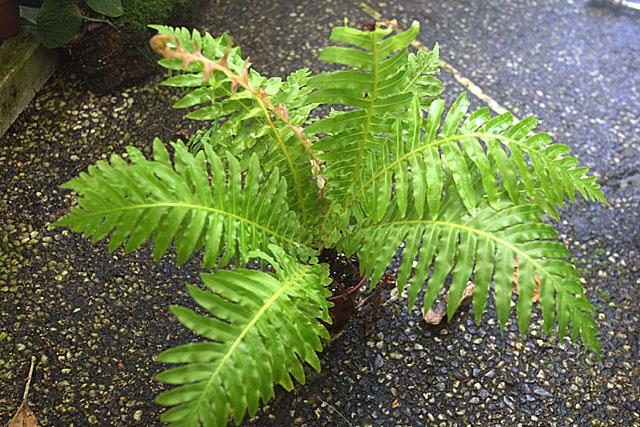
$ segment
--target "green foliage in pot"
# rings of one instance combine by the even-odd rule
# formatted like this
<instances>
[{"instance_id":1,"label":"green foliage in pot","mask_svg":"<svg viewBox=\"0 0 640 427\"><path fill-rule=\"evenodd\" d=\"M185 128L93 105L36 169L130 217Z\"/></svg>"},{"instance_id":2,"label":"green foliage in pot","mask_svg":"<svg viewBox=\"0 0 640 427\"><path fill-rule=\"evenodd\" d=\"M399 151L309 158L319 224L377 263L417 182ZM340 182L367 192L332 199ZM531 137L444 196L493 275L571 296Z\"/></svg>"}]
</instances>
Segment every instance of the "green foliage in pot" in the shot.
<instances>
[{"instance_id":1,"label":"green foliage in pot","mask_svg":"<svg viewBox=\"0 0 640 427\"><path fill-rule=\"evenodd\" d=\"M123 29L132 34L142 42L147 35L147 27L149 23L169 19L175 13L185 10L195 0L127 0L123 5L122 0L45 0L40 8L22 7L22 17L33 24L42 43L50 48L62 47L71 41L81 30L83 21L99 22L112 26L119 31ZM92 16L88 16L83 10L92 11ZM114 22L109 18L117 18Z\"/></svg>"},{"instance_id":2,"label":"green foliage in pot","mask_svg":"<svg viewBox=\"0 0 640 427\"><path fill-rule=\"evenodd\" d=\"M124 13L118 20L118 24L132 33L141 44L145 44L149 36L148 31L148 27L150 23L159 22L182 22L192 14L202 10L203 0L128 0L123 3Z\"/></svg>"},{"instance_id":3,"label":"green foliage in pot","mask_svg":"<svg viewBox=\"0 0 640 427\"><path fill-rule=\"evenodd\" d=\"M518 265L516 314L521 334L526 334L533 306L532 298L538 281L545 331L564 337L570 324L573 338L597 353L599 349L593 311L573 266L565 260L570 254L544 216L559 219L557 208L581 194L585 199L607 203L599 186L563 144L554 143L548 133L534 131L538 121L531 116L516 123L510 113L492 116L486 107L470 113L468 97L463 93L448 108L439 96L444 87L435 76L439 66L437 45L429 53L408 50L420 29L417 23L395 35L390 27L379 24L370 32L343 26L332 29L333 45L322 50L320 58L342 69L314 75L304 68L283 79L262 77L241 57L239 48L230 48L228 38L160 26L151 46L164 57L159 63L173 73L164 84L187 89L175 107L192 109L186 117L205 122L208 128L186 144L178 140L168 146L156 138L151 159L135 147L127 147L127 156L114 155L63 186L77 192L77 206L57 222L96 241L109 238L109 250L133 251L150 239L155 257L162 257L173 243L180 264L194 254L202 257L202 285L188 288L200 311L178 306L170 308L179 321L203 339L160 353L158 361L180 365L158 375L159 380L177 386L159 396L157 402L170 408L162 417L170 424L226 426L230 414L237 423L273 396L276 383L290 390L294 379L304 384L303 362L319 370L318 354L328 334L321 321L330 322L327 284L331 282L327 265L316 261L320 249L328 248L359 255L361 271L375 285L403 244L397 287L412 307L420 296L425 312L443 290L448 276L448 317L456 312L469 279L475 282L472 307L479 322L492 288L499 322L503 326L511 313L513 268ZM231 261L239 267L256 258L274 267L274 273L241 268L223 269ZM338 107L326 115L310 113L322 106Z\"/></svg>"},{"instance_id":4,"label":"green foliage in pot","mask_svg":"<svg viewBox=\"0 0 640 427\"><path fill-rule=\"evenodd\" d=\"M36 28L39 39L47 48L56 48L61 47L68 43L80 32L83 21L93 21L106 23L112 25L106 18L117 18L123 14L122 0L84 0L84 5L96 14L96 17L88 16L83 13L80 3L67 0L45 0L35 14L33 9L27 9L27 13L23 12L23 17L32 21Z\"/></svg>"}]
</instances>

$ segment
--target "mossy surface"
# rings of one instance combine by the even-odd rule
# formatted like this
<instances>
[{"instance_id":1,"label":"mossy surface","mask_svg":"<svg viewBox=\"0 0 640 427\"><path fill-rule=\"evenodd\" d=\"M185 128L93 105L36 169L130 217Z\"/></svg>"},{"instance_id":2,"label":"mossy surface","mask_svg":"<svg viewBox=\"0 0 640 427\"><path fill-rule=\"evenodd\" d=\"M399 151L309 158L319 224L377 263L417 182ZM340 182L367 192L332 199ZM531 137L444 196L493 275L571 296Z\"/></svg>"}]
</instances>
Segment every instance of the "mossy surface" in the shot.
<instances>
[{"instance_id":1,"label":"mossy surface","mask_svg":"<svg viewBox=\"0 0 640 427\"><path fill-rule=\"evenodd\" d=\"M133 36L141 41L145 41L146 39L149 24L160 23L179 23L181 19L186 18L204 2L201 0L128 0L123 2L124 14L117 20L117 24L123 28L131 32Z\"/></svg>"}]
</instances>

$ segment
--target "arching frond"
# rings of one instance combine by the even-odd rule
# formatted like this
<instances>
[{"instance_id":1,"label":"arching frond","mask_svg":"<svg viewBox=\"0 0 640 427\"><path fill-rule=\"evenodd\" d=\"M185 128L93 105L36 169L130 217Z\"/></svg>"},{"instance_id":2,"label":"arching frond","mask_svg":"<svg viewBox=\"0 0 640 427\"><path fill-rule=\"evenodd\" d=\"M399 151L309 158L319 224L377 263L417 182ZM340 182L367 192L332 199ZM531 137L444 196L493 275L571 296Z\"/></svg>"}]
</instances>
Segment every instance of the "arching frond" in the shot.
<instances>
[{"instance_id":1,"label":"arching frond","mask_svg":"<svg viewBox=\"0 0 640 427\"><path fill-rule=\"evenodd\" d=\"M228 151L245 163L255 153L266 171L277 167L288 184L288 201L291 208L299 212L302 223L308 226L316 221L319 215L317 195L318 190L311 172L309 153L288 126L274 118L265 103L264 98L237 87L223 73L213 73L205 80L202 63L196 61L190 62L185 71L182 58L164 58L159 62L165 67L178 73L164 81L164 85L188 88L188 92L175 104L174 108L188 108L192 110L185 117L210 122L213 131L199 137L199 142L210 144L218 154ZM238 47L227 50L230 40L226 35L215 38L206 32L203 36L197 30L190 33L185 29L177 29L161 26L153 26L161 34L175 37L182 47L193 53L200 48L204 57L214 60L220 60L226 52L228 67L241 77L246 72L249 85L258 93L264 93L273 105L282 106L293 125L303 125L314 105L306 100L311 89L306 86L309 75L307 68L292 73L284 82L279 78L265 78L256 71L248 68L250 64L242 59Z\"/></svg>"},{"instance_id":2,"label":"arching frond","mask_svg":"<svg viewBox=\"0 0 640 427\"><path fill-rule=\"evenodd\" d=\"M303 265L286 256L281 249L272 245L271 250L276 258L267 257L276 269L276 274L271 274L253 270L219 271L212 275L203 274L201 278L208 289L205 291L190 285L189 291L194 300L209 313L201 315L188 308L175 306L171 309L180 322L208 341L183 345L163 352L156 358L161 362L182 364L158 375L158 380L179 386L158 396L157 403L171 407L161 418L169 424L194 426L203 425L213 427L226 425L231 412L236 423L240 423L247 412L252 416L256 413L260 400L267 402L274 394L273 384L280 384L288 390L294 388L291 376L304 385L305 379L302 363L306 362L319 372L321 365L316 353L322 350L321 338L328 339L330 335L319 321L330 322L326 297L331 293L324 287L331 282L326 265Z\"/></svg>"},{"instance_id":3,"label":"arching frond","mask_svg":"<svg viewBox=\"0 0 640 427\"><path fill-rule=\"evenodd\" d=\"M299 224L296 214L289 209L286 200L286 183L275 168L263 183L257 155L252 157L245 173L234 156L228 154L225 162L208 146L196 154L190 153L182 143L174 143L175 157L173 164L165 147L157 138L154 142L154 160L148 160L134 147L127 147L129 162L116 155L112 156L111 163L101 161L63 186L79 193L78 205L55 224L68 227L97 241L110 235L109 249L114 250L124 244L124 251L134 251L148 239L153 239L155 257L163 256L174 239L178 263L184 262L194 251L204 249L204 265L208 267L216 265L218 257L222 255L220 262L223 266L234 256L241 262L246 260L250 250L265 249L271 241L302 255L311 251L304 246L308 239Z\"/></svg>"},{"instance_id":4,"label":"arching frond","mask_svg":"<svg viewBox=\"0 0 640 427\"><path fill-rule=\"evenodd\" d=\"M310 78L308 85L317 89L308 97L308 102L341 106L349 111L334 112L328 117L317 121L306 128L305 133L325 136L314 144L314 149L322 153L318 156L327 162L325 174L327 181L327 198L334 201L341 201L363 169L369 152L380 150L391 135L394 117L402 116L414 95L425 105L442 91L442 85L435 77L427 75L438 71L438 47L430 53L410 54L407 48L419 32L419 25L415 21L408 30L391 36L392 28L377 26L374 31L361 31L345 26L333 28L330 39L350 46L330 46L321 51L319 59L335 64L348 66L343 70L319 74Z\"/></svg>"},{"instance_id":5,"label":"arching frond","mask_svg":"<svg viewBox=\"0 0 640 427\"><path fill-rule=\"evenodd\" d=\"M555 207L564 204L567 199L573 202L577 192L589 200L607 203L594 177L587 174L588 168L578 166L578 161L569 154L567 145L554 143L547 133L532 133L537 123L535 118L529 117L513 125L513 116L508 113L492 118L486 108L473 113L465 119L469 105L466 95L462 94L443 117L444 100L433 101L424 120L418 98L413 99L405 119L394 124L395 137L393 141L385 141L378 152L367 156L367 163L354 187L354 192L343 206L348 209L357 199L367 215L379 220L385 213L390 203L397 203L401 216L407 211L408 192L411 187L416 210L420 215L427 209L433 216L441 210L445 177L451 177L467 211L472 212L485 197L492 206L497 204L499 191L506 191L514 204L532 202L555 218L559 217ZM483 186L474 186L475 181L480 181Z\"/></svg>"},{"instance_id":6,"label":"arching frond","mask_svg":"<svg viewBox=\"0 0 640 427\"><path fill-rule=\"evenodd\" d=\"M448 276L452 278L448 293L448 314L450 318L458 307L468 281L472 278L475 283L473 305L477 321L482 317L492 283L499 322L504 325L510 314L515 259L519 263L517 315L520 331L524 336L529 326L535 282L539 277L541 301L545 330L549 331L557 318L560 337L564 336L568 322L572 324L575 334L580 334L585 346L597 352L599 347L592 313L594 309L586 298L577 273L572 265L565 261L569 255L565 245L554 240L557 236L553 227L542 222L540 208L531 204L513 204L503 195L493 208L485 203L479 205L470 216L459 197L449 197L438 216L432 216L427 212L420 213L411 205L404 215L393 205L382 221L358 226L354 234L361 247L359 251L361 268L372 275L372 284L377 282L404 241L404 248L398 274L398 288L401 293L411 274L414 262L418 258L408 291L408 304L413 306L427 278L423 309L427 311L438 297Z\"/></svg>"}]
</instances>

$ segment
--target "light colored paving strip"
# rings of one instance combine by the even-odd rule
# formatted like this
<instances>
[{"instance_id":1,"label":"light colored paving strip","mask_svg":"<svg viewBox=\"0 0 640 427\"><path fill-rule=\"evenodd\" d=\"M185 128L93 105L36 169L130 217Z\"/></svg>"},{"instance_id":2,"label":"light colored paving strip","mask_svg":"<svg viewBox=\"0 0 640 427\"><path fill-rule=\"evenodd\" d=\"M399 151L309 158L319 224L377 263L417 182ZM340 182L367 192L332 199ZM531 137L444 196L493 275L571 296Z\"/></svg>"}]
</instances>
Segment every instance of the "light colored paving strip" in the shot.
<instances>
[{"instance_id":1,"label":"light colored paving strip","mask_svg":"<svg viewBox=\"0 0 640 427\"><path fill-rule=\"evenodd\" d=\"M451 73L456 81L476 97L486 104L493 111L498 114L504 113L509 111L487 94L477 85L467 78L460 73L461 72L440 57L440 65L446 70ZM384 19L383 15L364 1L353 1L352 3L358 7L361 11L371 17L376 21ZM417 39L411 44L416 48L428 52L430 49ZM517 117L513 119L517 122Z\"/></svg>"},{"instance_id":2,"label":"light colored paving strip","mask_svg":"<svg viewBox=\"0 0 640 427\"><path fill-rule=\"evenodd\" d=\"M640 3L632 1L622 0L610 0L609 3L615 6L621 6L640 11Z\"/></svg>"}]
</instances>

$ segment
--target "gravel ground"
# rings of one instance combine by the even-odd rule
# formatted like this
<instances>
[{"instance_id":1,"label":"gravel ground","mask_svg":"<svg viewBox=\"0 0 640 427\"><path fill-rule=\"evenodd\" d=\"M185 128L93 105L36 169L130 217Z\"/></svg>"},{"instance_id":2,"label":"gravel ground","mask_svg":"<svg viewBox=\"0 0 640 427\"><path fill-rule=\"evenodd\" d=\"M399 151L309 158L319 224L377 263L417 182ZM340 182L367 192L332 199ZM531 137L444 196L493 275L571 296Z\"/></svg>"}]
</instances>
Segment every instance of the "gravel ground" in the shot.
<instances>
[{"instance_id":1,"label":"gravel ground","mask_svg":"<svg viewBox=\"0 0 640 427\"><path fill-rule=\"evenodd\" d=\"M640 100L640 13L596 8L579 1L513 1L431 2L415 0L372 4L405 25L415 18L423 23L422 42L441 42L443 57L517 115L534 114L541 118L541 127L571 146L580 159L599 175L614 209L580 203L566 211L559 227L585 277L589 294L597 309L603 349L600 362L574 345L543 336L534 314L534 327L526 344L520 341L515 323L500 331L491 312L477 328L469 312L462 312L447 326L436 330L422 324L400 304L391 301L367 338L362 331L367 306L323 354L324 370L292 393L280 393L249 425L263 426L450 425L640 425L639 300ZM42 425L157 425L160 409L151 401L161 388L150 377L162 368L151 359L158 351L193 338L175 323L166 307L185 298L184 283L196 281L197 266L191 263L177 269L171 257L154 264L146 250L131 255L107 254L105 244L93 245L68 231L52 230L48 225L69 206L69 197L57 187L97 160L132 143L148 151L153 136L171 139L186 124L169 106L176 98L173 92L157 85L160 76L108 96L95 96L62 67L0 141L0 397L0 424L6 422L18 406L31 354L39 358L31 391L31 404ZM202 17L200 28L213 32L229 31L261 72L277 76L305 65L317 71L323 67L315 59L319 47L325 45L329 29L347 17L354 23L371 20L350 2L270 2L254 1L213 3ZM462 89L444 75L451 96Z\"/></svg>"}]
</instances>

